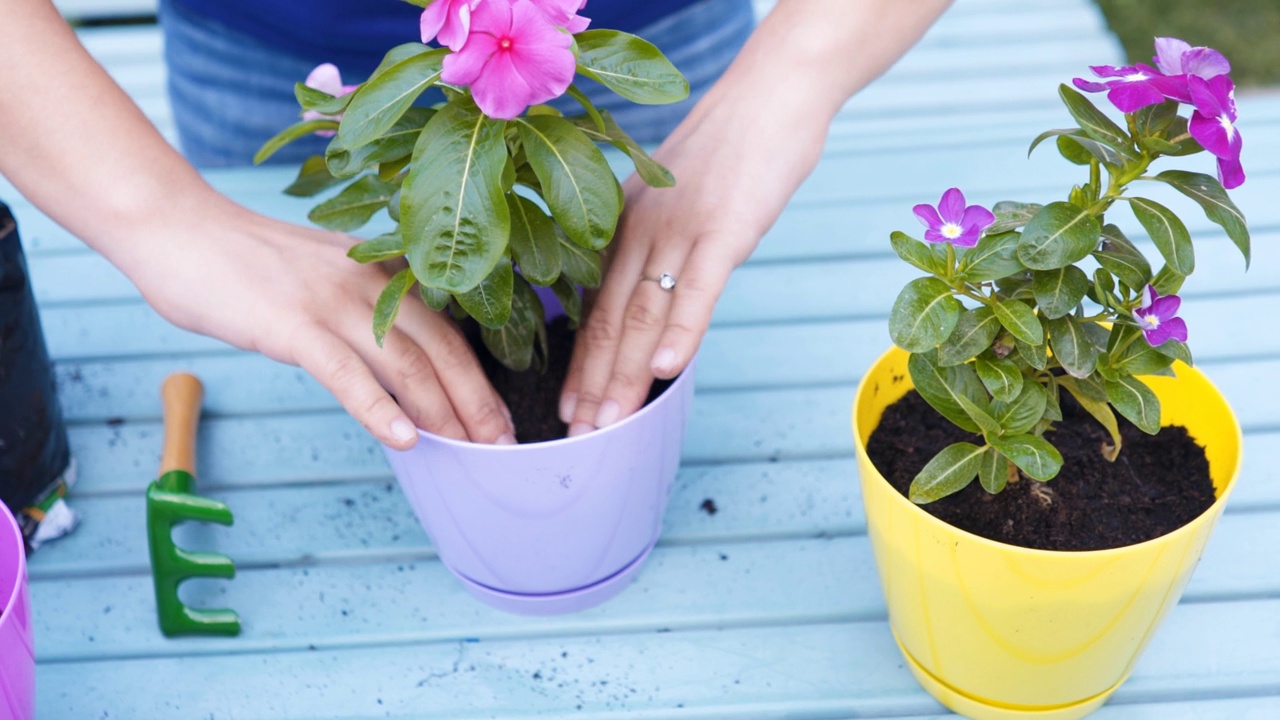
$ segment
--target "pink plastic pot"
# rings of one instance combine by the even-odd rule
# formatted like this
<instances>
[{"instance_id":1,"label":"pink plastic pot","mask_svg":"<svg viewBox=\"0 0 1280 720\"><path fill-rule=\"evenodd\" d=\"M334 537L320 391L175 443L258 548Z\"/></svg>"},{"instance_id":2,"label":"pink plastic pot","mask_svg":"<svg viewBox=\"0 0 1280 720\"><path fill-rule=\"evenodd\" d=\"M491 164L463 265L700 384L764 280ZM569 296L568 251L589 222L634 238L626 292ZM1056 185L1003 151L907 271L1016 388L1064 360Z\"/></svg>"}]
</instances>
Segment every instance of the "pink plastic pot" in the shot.
<instances>
[{"instance_id":1,"label":"pink plastic pot","mask_svg":"<svg viewBox=\"0 0 1280 720\"><path fill-rule=\"evenodd\" d=\"M26 575L25 551L22 538L16 522L4 503L0 502L0 711L0 720L30 720L34 715L35 691L35 661L30 600Z\"/></svg>"},{"instance_id":2,"label":"pink plastic pot","mask_svg":"<svg viewBox=\"0 0 1280 720\"><path fill-rule=\"evenodd\" d=\"M552 614L582 610L605 601L625 588L658 539L666 506L679 465L688 410L693 400L693 364L659 397L620 423L582 436L515 446L495 446L459 442L422 432L415 448L404 452L386 448L388 458L401 487L443 561L473 595L496 608L524 614Z\"/></svg>"}]
</instances>

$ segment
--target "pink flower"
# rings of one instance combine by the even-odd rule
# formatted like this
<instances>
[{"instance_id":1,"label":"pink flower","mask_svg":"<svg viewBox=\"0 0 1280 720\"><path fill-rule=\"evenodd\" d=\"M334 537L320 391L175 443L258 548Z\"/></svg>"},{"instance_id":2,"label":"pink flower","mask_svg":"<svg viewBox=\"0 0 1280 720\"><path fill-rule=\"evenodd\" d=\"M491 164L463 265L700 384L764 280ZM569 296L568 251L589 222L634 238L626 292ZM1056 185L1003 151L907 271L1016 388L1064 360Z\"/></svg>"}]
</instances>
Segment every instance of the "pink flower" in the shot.
<instances>
[{"instance_id":1,"label":"pink flower","mask_svg":"<svg viewBox=\"0 0 1280 720\"><path fill-rule=\"evenodd\" d=\"M976 245L983 231L995 222L995 216L986 208L976 205L966 206L966 201L962 192L956 188L951 188L944 193L937 208L927 204L916 205L912 211L926 228L925 239L933 243L949 242L958 247L972 247Z\"/></svg>"},{"instance_id":2,"label":"pink flower","mask_svg":"<svg viewBox=\"0 0 1280 720\"><path fill-rule=\"evenodd\" d=\"M1091 71L1105 82L1095 82L1076 77L1073 81L1076 87L1087 92L1108 91L1108 99L1122 112L1129 113L1150 105L1161 103L1168 97L1175 97L1169 93L1185 94L1185 83L1178 79L1167 77L1148 65L1140 63L1128 67L1090 66Z\"/></svg>"},{"instance_id":3,"label":"pink flower","mask_svg":"<svg viewBox=\"0 0 1280 720\"><path fill-rule=\"evenodd\" d=\"M554 26L563 28L570 33L577 33L586 29L590 22L589 18L583 17L577 14L586 4L588 0L530 0Z\"/></svg>"},{"instance_id":4,"label":"pink flower","mask_svg":"<svg viewBox=\"0 0 1280 720\"><path fill-rule=\"evenodd\" d=\"M1230 72L1230 63L1220 52L1208 47L1193 47L1183 40L1169 37L1158 37L1155 41L1156 55L1153 59L1158 70L1176 83L1165 87L1168 97L1186 103L1192 102L1188 85L1188 77L1197 77L1207 80Z\"/></svg>"},{"instance_id":5,"label":"pink flower","mask_svg":"<svg viewBox=\"0 0 1280 720\"><path fill-rule=\"evenodd\" d=\"M482 0L473 16L470 35L463 49L444 57L442 77L445 82L457 85L468 85L477 104L486 115L500 119L514 119L531 105L542 103L563 95L573 79L577 62L571 50L572 37L550 23L543 12L530 0Z\"/></svg>"},{"instance_id":6,"label":"pink flower","mask_svg":"<svg viewBox=\"0 0 1280 720\"><path fill-rule=\"evenodd\" d=\"M1156 347L1172 339L1181 342L1186 342L1188 336L1187 327L1184 320L1176 316L1180 306L1180 299L1177 295L1161 296L1149 284L1144 290L1141 305L1133 310L1133 314L1147 341L1151 346Z\"/></svg>"},{"instance_id":7,"label":"pink flower","mask_svg":"<svg viewBox=\"0 0 1280 720\"><path fill-rule=\"evenodd\" d=\"M309 74L304 83L308 87L324 92L335 97L340 97L348 94L356 89L359 85L343 85L339 69L331 63L324 63L313 69ZM331 119L340 120L342 115L326 115L313 110L304 111L302 116L303 120ZM329 130L319 130L314 134L324 137L333 137L336 132Z\"/></svg>"},{"instance_id":8,"label":"pink flower","mask_svg":"<svg viewBox=\"0 0 1280 720\"><path fill-rule=\"evenodd\" d=\"M434 0L425 7L420 18L420 31L423 44L429 43L434 39L444 46L456 52L462 48L469 37L472 13L482 0Z\"/></svg>"},{"instance_id":9,"label":"pink flower","mask_svg":"<svg viewBox=\"0 0 1280 720\"><path fill-rule=\"evenodd\" d=\"M1237 118L1233 82L1225 75L1219 75L1207 80L1194 76L1188 76L1188 86L1195 109L1188 123L1188 130L1192 137L1217 158L1218 176L1224 188L1231 189L1241 185L1245 178L1240 159L1242 144L1240 133L1234 124Z\"/></svg>"}]
</instances>

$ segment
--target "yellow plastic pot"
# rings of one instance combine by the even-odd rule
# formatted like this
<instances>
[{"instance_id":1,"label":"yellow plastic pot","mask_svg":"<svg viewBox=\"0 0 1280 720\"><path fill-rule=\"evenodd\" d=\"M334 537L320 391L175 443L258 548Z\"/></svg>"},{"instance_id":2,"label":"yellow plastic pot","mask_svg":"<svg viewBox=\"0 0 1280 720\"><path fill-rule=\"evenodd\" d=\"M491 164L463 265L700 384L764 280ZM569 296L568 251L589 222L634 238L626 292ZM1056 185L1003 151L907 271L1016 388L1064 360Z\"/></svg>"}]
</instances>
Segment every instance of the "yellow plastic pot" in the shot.
<instances>
[{"instance_id":1,"label":"yellow plastic pot","mask_svg":"<svg viewBox=\"0 0 1280 720\"><path fill-rule=\"evenodd\" d=\"M895 490L872 465L866 454L866 442L886 407L912 388L905 351L895 348L879 358L859 385L852 418L868 527L887 604L891 629L915 677L932 696L954 711L976 720L1031 718L1062 720L1083 717L1099 707L1126 679L1164 616L1179 600L1239 473L1242 439L1238 421L1217 389L1198 371L1178 362L1175 378L1143 378L1161 400L1164 424L1183 425L1206 450L1218 499L1204 514L1176 531L1144 543L1108 550L1076 552L1046 551L1013 546L976 536L932 517Z\"/></svg>"}]
</instances>

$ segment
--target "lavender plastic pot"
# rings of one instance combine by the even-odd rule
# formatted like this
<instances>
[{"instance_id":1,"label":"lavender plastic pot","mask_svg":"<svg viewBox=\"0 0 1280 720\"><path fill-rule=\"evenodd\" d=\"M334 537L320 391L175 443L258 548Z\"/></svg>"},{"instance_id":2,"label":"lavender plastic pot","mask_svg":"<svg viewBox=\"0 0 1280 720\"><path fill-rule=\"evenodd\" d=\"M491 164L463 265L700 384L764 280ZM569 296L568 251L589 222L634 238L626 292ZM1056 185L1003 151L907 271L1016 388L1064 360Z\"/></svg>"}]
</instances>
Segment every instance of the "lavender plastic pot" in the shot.
<instances>
[{"instance_id":1,"label":"lavender plastic pot","mask_svg":"<svg viewBox=\"0 0 1280 720\"><path fill-rule=\"evenodd\" d=\"M16 522L4 503L0 502L0 707L0 720L30 720L34 715L35 681L35 661L29 592L27 582L24 544Z\"/></svg>"},{"instance_id":2,"label":"lavender plastic pot","mask_svg":"<svg viewBox=\"0 0 1280 720\"><path fill-rule=\"evenodd\" d=\"M418 443L409 452L383 448L400 485L444 563L474 596L497 608L523 614L552 614L576 611L597 605L624 589L657 541L670 491L679 466L688 409L692 404L694 367L692 363L662 395L636 413L615 425L573 438L512 446L482 445L455 441L421 431Z\"/></svg>"}]
</instances>

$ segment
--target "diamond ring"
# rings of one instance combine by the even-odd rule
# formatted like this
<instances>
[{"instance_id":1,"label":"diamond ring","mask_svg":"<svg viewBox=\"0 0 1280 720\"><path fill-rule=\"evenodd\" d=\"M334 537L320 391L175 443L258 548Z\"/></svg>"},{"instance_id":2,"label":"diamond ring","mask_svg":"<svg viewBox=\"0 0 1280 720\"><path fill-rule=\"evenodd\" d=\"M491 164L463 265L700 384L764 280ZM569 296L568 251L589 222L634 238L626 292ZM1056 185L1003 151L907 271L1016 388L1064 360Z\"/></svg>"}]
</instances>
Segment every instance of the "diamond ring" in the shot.
<instances>
[{"instance_id":1,"label":"diamond ring","mask_svg":"<svg viewBox=\"0 0 1280 720\"><path fill-rule=\"evenodd\" d=\"M676 278L671 274L665 272L656 277L645 275L642 276L642 280L656 282L663 291L672 292L676 284Z\"/></svg>"}]
</instances>

